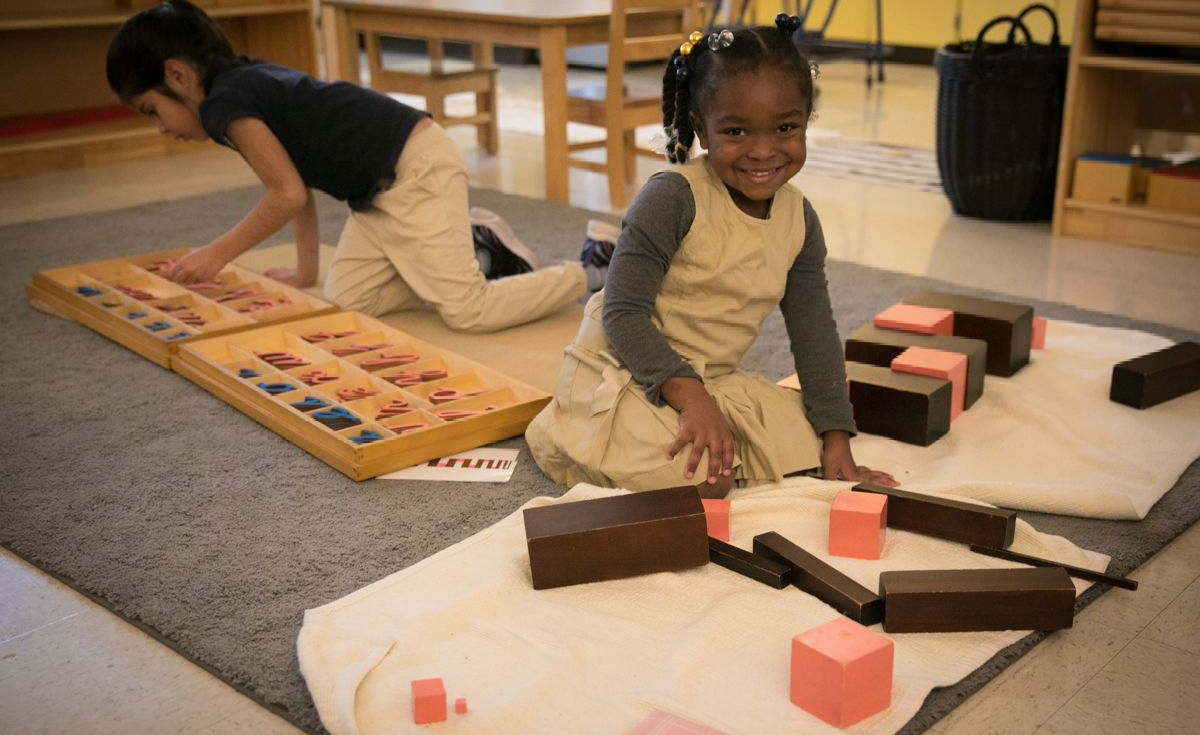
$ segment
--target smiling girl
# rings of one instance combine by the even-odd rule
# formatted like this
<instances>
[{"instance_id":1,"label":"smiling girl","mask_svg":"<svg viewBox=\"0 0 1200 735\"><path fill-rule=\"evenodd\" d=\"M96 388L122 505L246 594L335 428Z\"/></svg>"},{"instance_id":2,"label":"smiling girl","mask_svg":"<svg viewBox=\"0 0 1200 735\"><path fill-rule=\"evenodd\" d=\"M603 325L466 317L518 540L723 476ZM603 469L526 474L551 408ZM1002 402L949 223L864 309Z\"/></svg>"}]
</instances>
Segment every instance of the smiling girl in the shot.
<instances>
[{"instance_id":1,"label":"smiling girl","mask_svg":"<svg viewBox=\"0 0 1200 735\"><path fill-rule=\"evenodd\" d=\"M779 16L777 26L692 35L674 55L664 74L663 103L668 160L678 165L651 178L629 208L610 264L606 288L589 301L578 336L568 347L553 401L531 422L526 435L537 463L553 480L569 485L582 481L640 491L694 483L705 497L723 497L731 488L780 481L785 475L821 468L825 477L896 486L893 476L855 464L849 445L855 426L847 394L844 364L824 273L826 248L817 215L799 190L788 183L805 165L807 127L813 107L813 72L790 38L798 19ZM742 358L760 332L764 320L777 306L782 310L804 397L738 369ZM708 154L688 160L695 138Z\"/></svg>"}]
</instances>

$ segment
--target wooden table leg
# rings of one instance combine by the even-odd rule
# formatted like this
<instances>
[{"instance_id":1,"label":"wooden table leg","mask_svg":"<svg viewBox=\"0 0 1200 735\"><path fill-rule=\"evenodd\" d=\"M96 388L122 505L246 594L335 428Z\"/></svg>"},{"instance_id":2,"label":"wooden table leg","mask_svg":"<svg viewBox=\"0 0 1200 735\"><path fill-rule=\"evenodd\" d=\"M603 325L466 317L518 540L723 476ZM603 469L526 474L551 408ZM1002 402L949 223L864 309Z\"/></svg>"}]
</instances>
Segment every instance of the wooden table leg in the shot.
<instances>
[{"instance_id":1,"label":"wooden table leg","mask_svg":"<svg viewBox=\"0 0 1200 735\"><path fill-rule=\"evenodd\" d=\"M568 178L566 29L560 27L544 27L540 35L540 53L544 114L544 145L546 196L548 200L567 202L569 197Z\"/></svg>"},{"instance_id":2,"label":"wooden table leg","mask_svg":"<svg viewBox=\"0 0 1200 735\"><path fill-rule=\"evenodd\" d=\"M476 113L488 111L490 118L487 123L477 127L477 141L489 154L496 155L499 145L498 122L498 114L499 108L497 86L493 75L493 83L488 91L476 94ZM472 52L474 68L479 69L490 69L494 67L494 45L489 42L477 42L472 45Z\"/></svg>"},{"instance_id":3,"label":"wooden table leg","mask_svg":"<svg viewBox=\"0 0 1200 735\"><path fill-rule=\"evenodd\" d=\"M321 8L323 33L325 48L325 75L329 81L351 81L356 83L360 82L357 35L350 27L346 9L322 4Z\"/></svg>"}]
</instances>

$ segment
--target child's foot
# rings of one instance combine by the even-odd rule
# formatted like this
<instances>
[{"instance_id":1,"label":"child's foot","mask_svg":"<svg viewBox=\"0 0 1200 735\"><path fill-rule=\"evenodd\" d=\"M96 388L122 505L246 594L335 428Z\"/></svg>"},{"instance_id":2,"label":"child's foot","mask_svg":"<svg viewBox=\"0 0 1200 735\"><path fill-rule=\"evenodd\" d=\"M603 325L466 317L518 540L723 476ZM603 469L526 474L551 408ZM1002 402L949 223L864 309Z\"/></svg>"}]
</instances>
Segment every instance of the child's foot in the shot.
<instances>
[{"instance_id":1,"label":"child's foot","mask_svg":"<svg viewBox=\"0 0 1200 735\"><path fill-rule=\"evenodd\" d=\"M587 227L585 240L580 259L586 273L589 292L595 292L603 288L607 277L607 269L614 251L619 234L619 227L597 220L589 220Z\"/></svg>"},{"instance_id":2,"label":"child's foot","mask_svg":"<svg viewBox=\"0 0 1200 735\"><path fill-rule=\"evenodd\" d=\"M530 249L521 242L512 229L500 216L486 209L475 207L468 212L477 256L486 279L490 279L530 272L539 267L538 259Z\"/></svg>"}]
</instances>

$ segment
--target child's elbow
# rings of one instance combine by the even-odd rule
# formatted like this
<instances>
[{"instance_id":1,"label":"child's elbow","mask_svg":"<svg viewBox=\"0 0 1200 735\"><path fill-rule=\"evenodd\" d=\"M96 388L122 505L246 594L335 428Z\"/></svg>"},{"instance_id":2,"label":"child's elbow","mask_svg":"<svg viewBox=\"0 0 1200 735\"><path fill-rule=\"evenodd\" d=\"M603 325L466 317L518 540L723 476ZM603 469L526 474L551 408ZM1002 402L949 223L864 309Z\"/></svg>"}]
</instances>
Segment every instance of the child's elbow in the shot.
<instances>
[{"instance_id":1,"label":"child's elbow","mask_svg":"<svg viewBox=\"0 0 1200 735\"><path fill-rule=\"evenodd\" d=\"M301 184L297 186L289 186L283 187L276 192L279 201L282 207L292 216L298 214L306 205L308 201L308 190Z\"/></svg>"}]
</instances>

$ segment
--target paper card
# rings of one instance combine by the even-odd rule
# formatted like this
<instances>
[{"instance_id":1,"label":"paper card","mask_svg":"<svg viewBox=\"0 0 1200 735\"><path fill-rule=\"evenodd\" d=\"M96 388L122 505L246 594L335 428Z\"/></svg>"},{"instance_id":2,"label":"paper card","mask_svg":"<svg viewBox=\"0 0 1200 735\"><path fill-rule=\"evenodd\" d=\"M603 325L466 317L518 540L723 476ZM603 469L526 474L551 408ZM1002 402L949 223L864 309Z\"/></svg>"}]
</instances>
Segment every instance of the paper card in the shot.
<instances>
[{"instance_id":1,"label":"paper card","mask_svg":"<svg viewBox=\"0 0 1200 735\"><path fill-rule=\"evenodd\" d=\"M515 468L519 449L478 448L470 450L420 464L382 475L378 479L422 480L480 482L508 482Z\"/></svg>"},{"instance_id":2,"label":"paper card","mask_svg":"<svg viewBox=\"0 0 1200 735\"><path fill-rule=\"evenodd\" d=\"M725 733L666 712L655 710L625 735L726 735Z\"/></svg>"}]
</instances>

